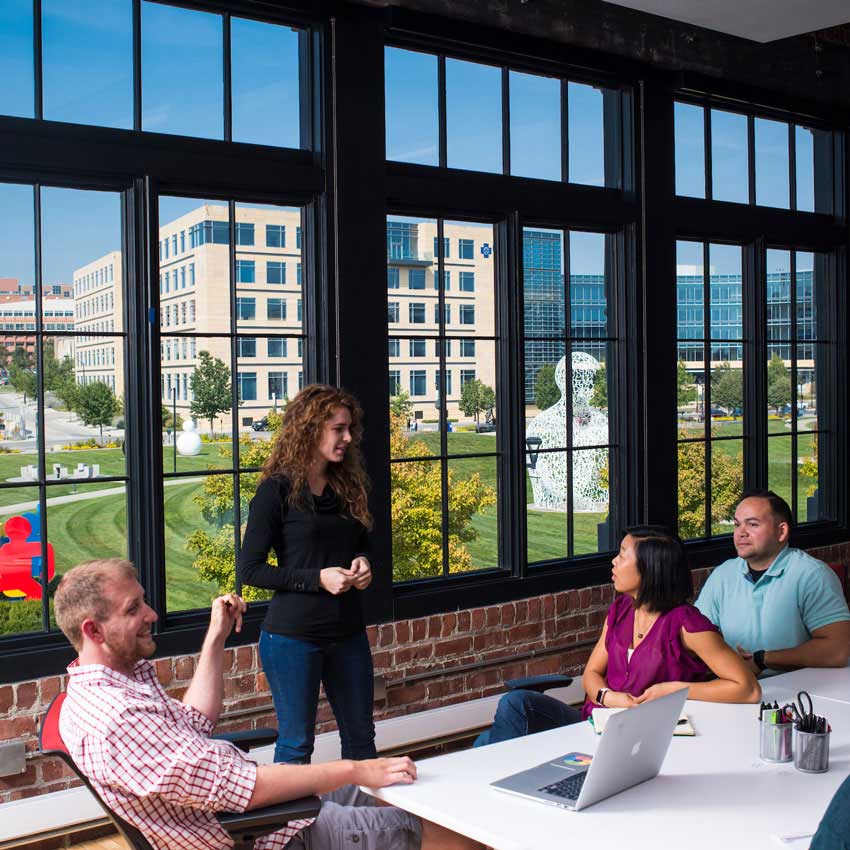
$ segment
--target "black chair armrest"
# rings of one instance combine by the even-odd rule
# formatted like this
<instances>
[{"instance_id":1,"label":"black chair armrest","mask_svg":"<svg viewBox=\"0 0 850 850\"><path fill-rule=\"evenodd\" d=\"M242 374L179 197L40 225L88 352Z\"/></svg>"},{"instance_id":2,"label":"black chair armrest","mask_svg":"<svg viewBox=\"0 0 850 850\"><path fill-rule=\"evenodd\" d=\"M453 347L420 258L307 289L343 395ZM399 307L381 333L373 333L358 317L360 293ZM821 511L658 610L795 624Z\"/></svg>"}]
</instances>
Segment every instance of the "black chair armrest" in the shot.
<instances>
[{"instance_id":1,"label":"black chair armrest","mask_svg":"<svg viewBox=\"0 0 850 850\"><path fill-rule=\"evenodd\" d=\"M321 800L315 796L310 796L240 813L229 812L218 814L218 821L226 831L231 834L248 831L263 834L277 830L285 826L288 822L317 816L321 807Z\"/></svg>"},{"instance_id":2,"label":"black chair armrest","mask_svg":"<svg viewBox=\"0 0 850 850\"><path fill-rule=\"evenodd\" d=\"M549 674L508 680L503 683L508 691L519 690L529 690L541 693L553 688L569 686L573 682L573 678L567 675L555 674Z\"/></svg>"},{"instance_id":3,"label":"black chair armrest","mask_svg":"<svg viewBox=\"0 0 850 850\"><path fill-rule=\"evenodd\" d=\"M212 736L214 739L225 740L232 743L245 753L256 747L275 743L277 736L277 731L270 728L258 728L260 729L245 730L223 733Z\"/></svg>"}]
</instances>

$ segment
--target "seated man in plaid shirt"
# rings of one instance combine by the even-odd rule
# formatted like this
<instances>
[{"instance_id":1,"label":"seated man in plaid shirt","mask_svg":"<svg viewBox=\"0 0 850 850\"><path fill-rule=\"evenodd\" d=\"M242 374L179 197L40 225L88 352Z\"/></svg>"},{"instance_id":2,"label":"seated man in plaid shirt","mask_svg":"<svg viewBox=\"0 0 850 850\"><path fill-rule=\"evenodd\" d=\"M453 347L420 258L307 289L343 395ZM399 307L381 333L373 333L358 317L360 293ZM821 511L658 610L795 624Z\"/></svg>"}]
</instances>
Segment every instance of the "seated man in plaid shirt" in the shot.
<instances>
[{"instance_id":1,"label":"seated man in plaid shirt","mask_svg":"<svg viewBox=\"0 0 850 850\"><path fill-rule=\"evenodd\" d=\"M139 829L158 850L223 850L233 843L213 814L219 811L244 811L313 794L323 795L323 807L317 819L294 822L277 832L257 840L255 850L339 850L352 844L383 850L423 850L478 847L471 841L393 807L382 806L355 786L377 787L416 780L416 767L407 757L308 765L258 765L230 743L208 738L222 710L224 643L234 627L239 632L246 604L233 593L213 601L210 624L191 683L181 702L167 696L149 659L156 647L150 630L158 615L147 605L133 564L118 558L83 563L64 575L55 595L56 621L80 655L70 666L66 698L60 720L60 731L73 757L111 809Z\"/></svg>"}]
</instances>

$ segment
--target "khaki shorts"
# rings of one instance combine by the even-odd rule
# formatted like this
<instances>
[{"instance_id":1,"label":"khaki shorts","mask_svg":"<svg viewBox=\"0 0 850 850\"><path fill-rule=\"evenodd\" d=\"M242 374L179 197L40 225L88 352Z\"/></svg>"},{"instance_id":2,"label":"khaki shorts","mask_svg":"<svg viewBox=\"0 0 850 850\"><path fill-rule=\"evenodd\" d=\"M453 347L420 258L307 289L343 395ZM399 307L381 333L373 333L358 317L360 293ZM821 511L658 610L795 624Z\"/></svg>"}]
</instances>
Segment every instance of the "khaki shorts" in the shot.
<instances>
[{"instance_id":1,"label":"khaki shorts","mask_svg":"<svg viewBox=\"0 0 850 850\"><path fill-rule=\"evenodd\" d=\"M323 804L316 821L287 843L287 850L419 850L421 843L421 823L419 818L395 807L379 806L374 798L360 791L356 786L348 785L322 797Z\"/></svg>"}]
</instances>

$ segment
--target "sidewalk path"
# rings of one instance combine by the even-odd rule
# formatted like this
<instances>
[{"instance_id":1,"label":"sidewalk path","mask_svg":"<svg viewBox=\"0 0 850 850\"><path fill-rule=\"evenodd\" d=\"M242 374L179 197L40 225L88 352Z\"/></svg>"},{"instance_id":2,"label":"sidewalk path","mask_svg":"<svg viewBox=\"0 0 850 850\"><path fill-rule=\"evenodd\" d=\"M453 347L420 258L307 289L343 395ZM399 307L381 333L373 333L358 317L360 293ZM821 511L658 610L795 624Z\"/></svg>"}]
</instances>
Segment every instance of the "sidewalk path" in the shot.
<instances>
[{"instance_id":1,"label":"sidewalk path","mask_svg":"<svg viewBox=\"0 0 850 850\"><path fill-rule=\"evenodd\" d=\"M87 500L125 493L125 485L107 489L71 494L46 499L47 507L78 501ZM37 500L5 506L0 506L0 516L6 516L34 510L39 506ZM189 483L197 483L203 481L204 477L190 477L170 480L163 483L166 487Z\"/></svg>"}]
</instances>

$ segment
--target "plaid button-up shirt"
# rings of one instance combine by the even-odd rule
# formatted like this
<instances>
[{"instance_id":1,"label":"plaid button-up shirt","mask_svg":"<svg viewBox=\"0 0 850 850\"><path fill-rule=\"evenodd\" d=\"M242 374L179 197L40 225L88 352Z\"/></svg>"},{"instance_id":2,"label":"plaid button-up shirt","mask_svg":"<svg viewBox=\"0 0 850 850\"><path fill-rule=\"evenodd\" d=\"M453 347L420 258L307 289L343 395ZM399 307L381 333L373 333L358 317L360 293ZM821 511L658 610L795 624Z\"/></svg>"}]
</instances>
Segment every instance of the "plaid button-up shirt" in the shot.
<instances>
[{"instance_id":1,"label":"plaid button-up shirt","mask_svg":"<svg viewBox=\"0 0 850 850\"><path fill-rule=\"evenodd\" d=\"M70 665L67 695L60 717L60 731L71 755L109 807L141 831L157 850L222 850L234 844L214 815L223 811L243 812L248 806L256 783L256 764L231 743L208 738L214 724L199 711L169 697L156 677L152 663L139 660L131 678L102 665ZM254 850L282 850L293 836L314 821L310 820L294 821L279 831L258 839Z\"/></svg>"}]
</instances>

